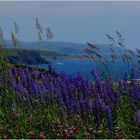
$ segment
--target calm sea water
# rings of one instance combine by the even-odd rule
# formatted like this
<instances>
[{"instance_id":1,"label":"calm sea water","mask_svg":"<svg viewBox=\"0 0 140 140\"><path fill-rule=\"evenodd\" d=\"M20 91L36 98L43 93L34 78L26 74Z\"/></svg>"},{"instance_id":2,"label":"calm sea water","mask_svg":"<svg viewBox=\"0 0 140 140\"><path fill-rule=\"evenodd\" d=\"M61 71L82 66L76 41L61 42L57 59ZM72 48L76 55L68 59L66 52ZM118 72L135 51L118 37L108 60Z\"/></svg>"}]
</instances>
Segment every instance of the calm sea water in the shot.
<instances>
[{"instance_id":1,"label":"calm sea water","mask_svg":"<svg viewBox=\"0 0 140 140\"><path fill-rule=\"evenodd\" d=\"M76 73L80 73L88 79L90 80L94 78L93 77L91 71L91 70L95 68L98 69L98 68L103 69L101 66L102 65L97 65L95 61L93 60L57 60L52 62L52 66L55 70L57 72L67 72L69 75L74 76L78 74ZM138 64L136 63L134 63L129 66L126 63L125 65L122 61L118 61L115 63L109 63L108 67L109 71L109 72L112 76L114 79L119 80L117 79L121 79L123 78L125 73L128 73L129 76L130 71L130 67L135 67L133 66L138 67ZM41 64L39 65L33 65L31 66L36 66L40 68L44 68L46 69L48 68L48 64Z\"/></svg>"}]
</instances>

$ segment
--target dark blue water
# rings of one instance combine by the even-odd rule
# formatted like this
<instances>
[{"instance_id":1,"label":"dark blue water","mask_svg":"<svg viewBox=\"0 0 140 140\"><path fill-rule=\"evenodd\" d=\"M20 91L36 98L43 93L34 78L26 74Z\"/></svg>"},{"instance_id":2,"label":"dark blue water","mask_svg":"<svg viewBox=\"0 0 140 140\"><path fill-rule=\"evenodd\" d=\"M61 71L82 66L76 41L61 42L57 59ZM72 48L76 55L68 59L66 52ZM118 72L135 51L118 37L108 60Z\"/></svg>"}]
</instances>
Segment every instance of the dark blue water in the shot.
<instances>
[{"instance_id":1,"label":"dark blue water","mask_svg":"<svg viewBox=\"0 0 140 140\"><path fill-rule=\"evenodd\" d=\"M101 66L99 62L97 66L97 63L93 60L89 60L89 59L87 60L57 60L52 62L52 66L55 70L57 72L62 72L62 71L66 72L70 75L73 76L77 75L78 71L80 73L88 79L90 80L94 78L93 77L91 71L91 70L95 68L95 69L100 70L100 72L104 71L103 68L105 68ZM126 74L130 75L130 69L133 67L138 67L138 64L133 62L130 66L128 64L124 64L122 61L118 61L114 63L111 63L111 61L108 65L109 72L114 79L119 80L117 79L121 79L123 78L125 73L128 73ZM38 66L36 67L43 68L47 69L48 68L48 64L41 64L39 65L35 65Z\"/></svg>"}]
</instances>

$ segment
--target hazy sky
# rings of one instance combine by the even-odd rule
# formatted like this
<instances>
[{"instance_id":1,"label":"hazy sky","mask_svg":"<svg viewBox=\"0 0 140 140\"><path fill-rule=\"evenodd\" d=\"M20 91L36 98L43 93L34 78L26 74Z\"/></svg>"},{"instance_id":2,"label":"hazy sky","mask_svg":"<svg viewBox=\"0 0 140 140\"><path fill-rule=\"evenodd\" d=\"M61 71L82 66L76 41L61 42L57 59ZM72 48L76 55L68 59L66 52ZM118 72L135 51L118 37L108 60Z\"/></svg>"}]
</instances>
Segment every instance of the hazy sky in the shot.
<instances>
[{"instance_id":1,"label":"hazy sky","mask_svg":"<svg viewBox=\"0 0 140 140\"><path fill-rule=\"evenodd\" d=\"M54 1L50 2L15 2L0 2L0 26L2 27L6 39L10 40L10 32L13 31L13 20L16 21L20 28L20 34L19 39L25 41L37 41L37 36L35 28L35 18L37 17L44 28L47 26L50 26L55 35L55 40L60 41L77 42L84 43L88 40L97 44L102 44L109 43L105 35L106 33L110 34L114 37L116 37L115 31L117 30L121 32L125 38L126 45L130 48L140 48L140 1L134 2L119 2L103 1L95 2L97 1L79 2L57 2Z\"/></svg>"}]
</instances>

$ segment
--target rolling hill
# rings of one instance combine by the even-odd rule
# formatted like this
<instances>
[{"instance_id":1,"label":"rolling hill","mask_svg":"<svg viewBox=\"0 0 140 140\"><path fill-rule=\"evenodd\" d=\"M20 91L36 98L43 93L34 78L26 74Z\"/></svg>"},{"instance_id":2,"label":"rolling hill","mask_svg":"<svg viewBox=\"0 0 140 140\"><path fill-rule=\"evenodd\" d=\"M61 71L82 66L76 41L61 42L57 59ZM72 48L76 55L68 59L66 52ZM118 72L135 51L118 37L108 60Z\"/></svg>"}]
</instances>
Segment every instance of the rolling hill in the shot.
<instances>
[{"instance_id":1,"label":"rolling hill","mask_svg":"<svg viewBox=\"0 0 140 140\"><path fill-rule=\"evenodd\" d=\"M52 52L56 52L60 54L67 55L84 55L85 53L85 49L87 48L87 44L86 43L84 44L76 43L66 42L62 42L54 41L52 42L40 42L42 43L36 42L21 42L20 44L20 48L28 50L47 50ZM111 51L109 48L109 45L108 45L101 44L97 45L100 49L99 53L103 55L110 55ZM7 47L8 48L14 48L11 41L6 41ZM115 47L116 52L119 52L119 54L123 53L123 49L118 47Z\"/></svg>"}]
</instances>

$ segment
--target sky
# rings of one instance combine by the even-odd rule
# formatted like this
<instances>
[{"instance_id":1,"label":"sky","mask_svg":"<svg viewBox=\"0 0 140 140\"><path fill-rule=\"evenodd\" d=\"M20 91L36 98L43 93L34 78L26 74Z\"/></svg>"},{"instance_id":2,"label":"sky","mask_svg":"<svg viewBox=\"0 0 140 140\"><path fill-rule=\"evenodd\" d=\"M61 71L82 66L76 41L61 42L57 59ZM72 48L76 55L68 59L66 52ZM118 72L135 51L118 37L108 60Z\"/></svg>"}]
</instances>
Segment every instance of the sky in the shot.
<instances>
[{"instance_id":1,"label":"sky","mask_svg":"<svg viewBox=\"0 0 140 140\"><path fill-rule=\"evenodd\" d=\"M125 40L125 45L129 48L133 49L134 48L140 48L140 1L107 1L77 1L34 1L36 2L30 1L17 1L13 2L9 1L0 1L0 25L3 30L5 39L7 40L11 40L10 33L14 31L13 24L14 19L18 25L20 29L18 37L20 41L37 41L37 33L35 27L35 19L38 18L40 23L45 30L46 26L51 28L55 36L54 41L62 41L80 43L84 43L87 41L97 44L105 44L109 43L108 39L106 38L105 34L109 34L116 39L116 29L124 36Z\"/></svg>"}]
</instances>

